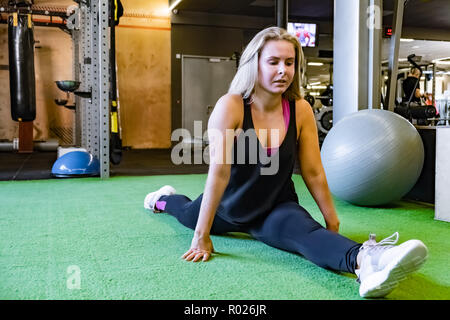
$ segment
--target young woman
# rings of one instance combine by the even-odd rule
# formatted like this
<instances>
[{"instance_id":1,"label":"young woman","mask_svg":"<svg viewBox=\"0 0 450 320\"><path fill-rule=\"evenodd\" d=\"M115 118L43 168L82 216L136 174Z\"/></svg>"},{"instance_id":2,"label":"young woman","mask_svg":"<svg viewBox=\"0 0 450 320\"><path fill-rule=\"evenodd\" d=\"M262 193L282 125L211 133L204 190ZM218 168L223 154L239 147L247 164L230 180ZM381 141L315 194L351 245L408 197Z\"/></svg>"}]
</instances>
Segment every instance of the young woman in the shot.
<instances>
[{"instance_id":1,"label":"young woman","mask_svg":"<svg viewBox=\"0 0 450 320\"><path fill-rule=\"evenodd\" d=\"M243 52L238 70L229 88L229 92L218 100L208 124L208 135L211 129L215 134L209 135L210 147L210 161L209 170L203 194L193 201L186 196L177 194L173 187L167 186L148 194L144 201L144 207L155 212L166 212L174 216L185 226L195 230L190 249L181 257L188 261L207 261L215 250L209 234L222 234L228 232L244 232L271 246L300 254L320 267L357 274L360 284L360 295L364 297L380 297L389 293L401 279L421 266L427 257L427 249L420 240L411 240L397 246L398 233L378 243L373 236L362 245L339 234L339 219L328 186L321 160L315 119L311 107L301 96L301 69L304 65L302 49L297 39L281 28L272 27L261 31L252 40ZM326 228L314 220L299 203L292 179L295 158L298 157L302 178L324 217ZM256 153L256 161L251 160Z\"/></svg>"}]
</instances>

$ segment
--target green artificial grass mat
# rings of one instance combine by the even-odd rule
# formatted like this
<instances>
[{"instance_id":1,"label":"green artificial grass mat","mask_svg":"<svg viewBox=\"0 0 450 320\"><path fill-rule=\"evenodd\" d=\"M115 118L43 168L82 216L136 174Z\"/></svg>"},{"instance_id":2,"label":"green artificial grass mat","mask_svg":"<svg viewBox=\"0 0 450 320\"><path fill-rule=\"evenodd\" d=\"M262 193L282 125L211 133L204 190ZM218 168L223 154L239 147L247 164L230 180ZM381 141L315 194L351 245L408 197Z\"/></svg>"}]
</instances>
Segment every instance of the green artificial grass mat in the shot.
<instances>
[{"instance_id":1,"label":"green artificial grass mat","mask_svg":"<svg viewBox=\"0 0 450 320\"><path fill-rule=\"evenodd\" d=\"M193 233L168 214L154 214L142 208L145 195L167 184L174 186L178 192L194 199L203 192L206 174L196 175L147 176L135 177L113 177L109 179L89 178L0 182L0 299L119 299L216 300L260 300L327 300L360 299L355 275L335 272L318 267L299 255L275 249L253 239L248 234L238 233L212 237L217 254L208 262L187 262L179 258L190 246ZM424 266L401 283L386 299L450 299L450 223L434 220L434 207L422 204L402 201L380 208L357 207L335 199L341 225L340 234L359 242L367 241L369 233L376 233L378 241L397 231L401 234L399 243L414 238L422 240L429 247L429 257ZM299 175L294 175L294 181L301 204L324 226L323 218Z\"/></svg>"}]
</instances>

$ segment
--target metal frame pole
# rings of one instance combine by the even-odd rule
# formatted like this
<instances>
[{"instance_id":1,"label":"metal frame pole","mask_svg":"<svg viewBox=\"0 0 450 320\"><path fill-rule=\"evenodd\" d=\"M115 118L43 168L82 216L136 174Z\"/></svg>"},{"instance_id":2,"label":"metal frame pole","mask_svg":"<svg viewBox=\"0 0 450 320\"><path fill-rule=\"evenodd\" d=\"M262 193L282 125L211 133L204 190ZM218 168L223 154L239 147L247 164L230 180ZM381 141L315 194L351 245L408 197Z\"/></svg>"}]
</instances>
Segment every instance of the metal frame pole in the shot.
<instances>
[{"instance_id":1,"label":"metal frame pole","mask_svg":"<svg viewBox=\"0 0 450 320\"><path fill-rule=\"evenodd\" d=\"M80 68L81 72L80 77L81 84L80 91L87 92L91 91L91 85L90 81L91 77L91 45L90 36L92 32L91 29L91 21L90 17L92 9L84 4L80 6L80 23L81 27L80 32L81 37L80 42L82 55L80 63L81 64ZM80 104L81 134L81 147L86 148L89 152L88 140L89 142L90 128L89 122L90 114L90 101L84 98L80 98Z\"/></svg>"},{"instance_id":2,"label":"metal frame pole","mask_svg":"<svg viewBox=\"0 0 450 320\"><path fill-rule=\"evenodd\" d=\"M432 103L433 107L435 104L435 99L436 79L435 81L436 73L436 65L434 62L432 65L432 97Z\"/></svg>"},{"instance_id":3,"label":"metal frame pole","mask_svg":"<svg viewBox=\"0 0 450 320\"><path fill-rule=\"evenodd\" d=\"M369 52L368 61L369 59L368 68L368 109L381 109L381 88L380 84L381 70L381 17L383 10L383 5L382 0L370 0L370 12L371 24L369 27Z\"/></svg>"},{"instance_id":4,"label":"metal frame pole","mask_svg":"<svg viewBox=\"0 0 450 320\"><path fill-rule=\"evenodd\" d=\"M404 10L405 0L395 0L395 5L393 18L392 35L390 45L389 63L388 70L389 84L387 90L386 98L388 99L387 104L389 110L393 111L395 107L395 102L397 81L398 61L399 49L400 41L402 30L402 26L403 16Z\"/></svg>"},{"instance_id":5,"label":"metal frame pole","mask_svg":"<svg viewBox=\"0 0 450 320\"><path fill-rule=\"evenodd\" d=\"M102 6L99 15L99 20L100 24L99 33L100 33L99 42L100 52L99 50L100 73L99 77L100 91L100 149L101 153L100 157L101 171L101 178L109 178L110 174L110 95L110 52L111 40L109 24L110 8L109 9L110 4L108 0L102 0L101 2Z\"/></svg>"},{"instance_id":6,"label":"metal frame pole","mask_svg":"<svg viewBox=\"0 0 450 320\"><path fill-rule=\"evenodd\" d=\"M79 17L80 19L81 14L79 13L80 9L78 8L73 14L75 23L68 29L71 29L72 45L73 46L72 53L73 62L72 67L73 80L80 81L80 76L81 72L80 65L80 39L81 35ZM80 97L74 95L76 109L75 110L73 118L74 119L73 124L72 145L76 146L80 145L81 130L80 107Z\"/></svg>"},{"instance_id":7,"label":"metal frame pole","mask_svg":"<svg viewBox=\"0 0 450 320\"><path fill-rule=\"evenodd\" d=\"M288 21L288 0L276 0L276 22L278 27L282 28L287 29Z\"/></svg>"},{"instance_id":8,"label":"metal frame pole","mask_svg":"<svg viewBox=\"0 0 450 320\"><path fill-rule=\"evenodd\" d=\"M94 117L92 125L95 127L92 147L94 147L94 153L98 158L100 162L100 175L102 179L109 178L110 169L109 146L110 130L109 105L109 65L110 61L109 52L110 48L109 11L109 0L100 0L97 2L93 0L91 4L92 12L96 14L90 16L94 26L92 37L93 50L92 59L92 66L94 70L92 82L92 102Z\"/></svg>"},{"instance_id":9,"label":"metal frame pole","mask_svg":"<svg viewBox=\"0 0 450 320\"><path fill-rule=\"evenodd\" d=\"M82 56L80 60L80 73L79 77L81 84L79 91L91 93L91 98L79 98L79 108L81 124L81 146L98 159L100 163L100 176L102 179L109 178L110 171L109 144L110 127L109 110L110 105L109 100L109 66L110 62L109 55L110 46L109 25L109 0L100 0L98 1L92 1L88 7L85 3L80 4L80 26L79 49Z\"/></svg>"}]
</instances>

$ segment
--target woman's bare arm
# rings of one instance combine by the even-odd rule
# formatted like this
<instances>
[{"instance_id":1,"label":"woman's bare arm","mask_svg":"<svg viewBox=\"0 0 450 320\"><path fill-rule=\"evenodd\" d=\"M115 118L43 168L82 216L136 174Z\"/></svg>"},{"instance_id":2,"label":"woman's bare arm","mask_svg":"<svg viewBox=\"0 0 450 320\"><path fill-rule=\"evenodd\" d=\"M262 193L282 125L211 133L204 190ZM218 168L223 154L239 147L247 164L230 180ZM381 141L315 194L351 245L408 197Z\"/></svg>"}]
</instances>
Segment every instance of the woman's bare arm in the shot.
<instances>
[{"instance_id":1,"label":"woman's bare arm","mask_svg":"<svg viewBox=\"0 0 450 320\"><path fill-rule=\"evenodd\" d=\"M296 109L297 123L301 123L298 141L298 150L301 174L308 189L317 204L323 215L328 229L333 231L338 232L339 228L339 221L330 191L327 182L324 169L321 160L318 136L316 124L314 115L309 103L304 100L299 100L296 104Z\"/></svg>"},{"instance_id":2,"label":"woman's bare arm","mask_svg":"<svg viewBox=\"0 0 450 320\"><path fill-rule=\"evenodd\" d=\"M229 181L231 169L231 154L234 140L234 132L238 126L242 112L242 97L234 95L226 95L219 99L210 117L208 124L208 132L210 161L208 175L205 186L198 219L195 230L190 250L181 257L189 261L208 260L211 254L214 250L210 236L210 232L217 208Z\"/></svg>"}]
</instances>

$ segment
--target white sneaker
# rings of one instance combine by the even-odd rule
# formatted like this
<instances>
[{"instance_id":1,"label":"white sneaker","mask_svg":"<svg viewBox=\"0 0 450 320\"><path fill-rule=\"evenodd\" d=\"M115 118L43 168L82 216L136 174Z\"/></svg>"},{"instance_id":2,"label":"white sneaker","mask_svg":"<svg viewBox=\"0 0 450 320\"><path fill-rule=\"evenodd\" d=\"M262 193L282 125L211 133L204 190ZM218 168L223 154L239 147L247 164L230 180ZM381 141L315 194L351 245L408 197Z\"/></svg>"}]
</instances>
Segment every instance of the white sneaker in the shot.
<instances>
[{"instance_id":1,"label":"white sneaker","mask_svg":"<svg viewBox=\"0 0 450 320\"><path fill-rule=\"evenodd\" d=\"M401 280L405 279L407 275L419 269L426 260L428 251L426 246L419 240L410 240L396 246L399 235L397 232L389 237L377 243L375 240L375 235L371 234L368 241L364 242L360 249L361 259L360 268L355 271L360 283L359 293L361 297L370 298L384 297L392 291ZM396 239L392 239L395 235Z\"/></svg>"},{"instance_id":2,"label":"white sneaker","mask_svg":"<svg viewBox=\"0 0 450 320\"><path fill-rule=\"evenodd\" d=\"M162 187L158 190L154 192L147 194L147 195L144 200L144 208L150 210L154 212L161 212L155 208L156 201L158 201L162 195L171 195L176 193L176 190L171 186L167 185Z\"/></svg>"}]
</instances>

